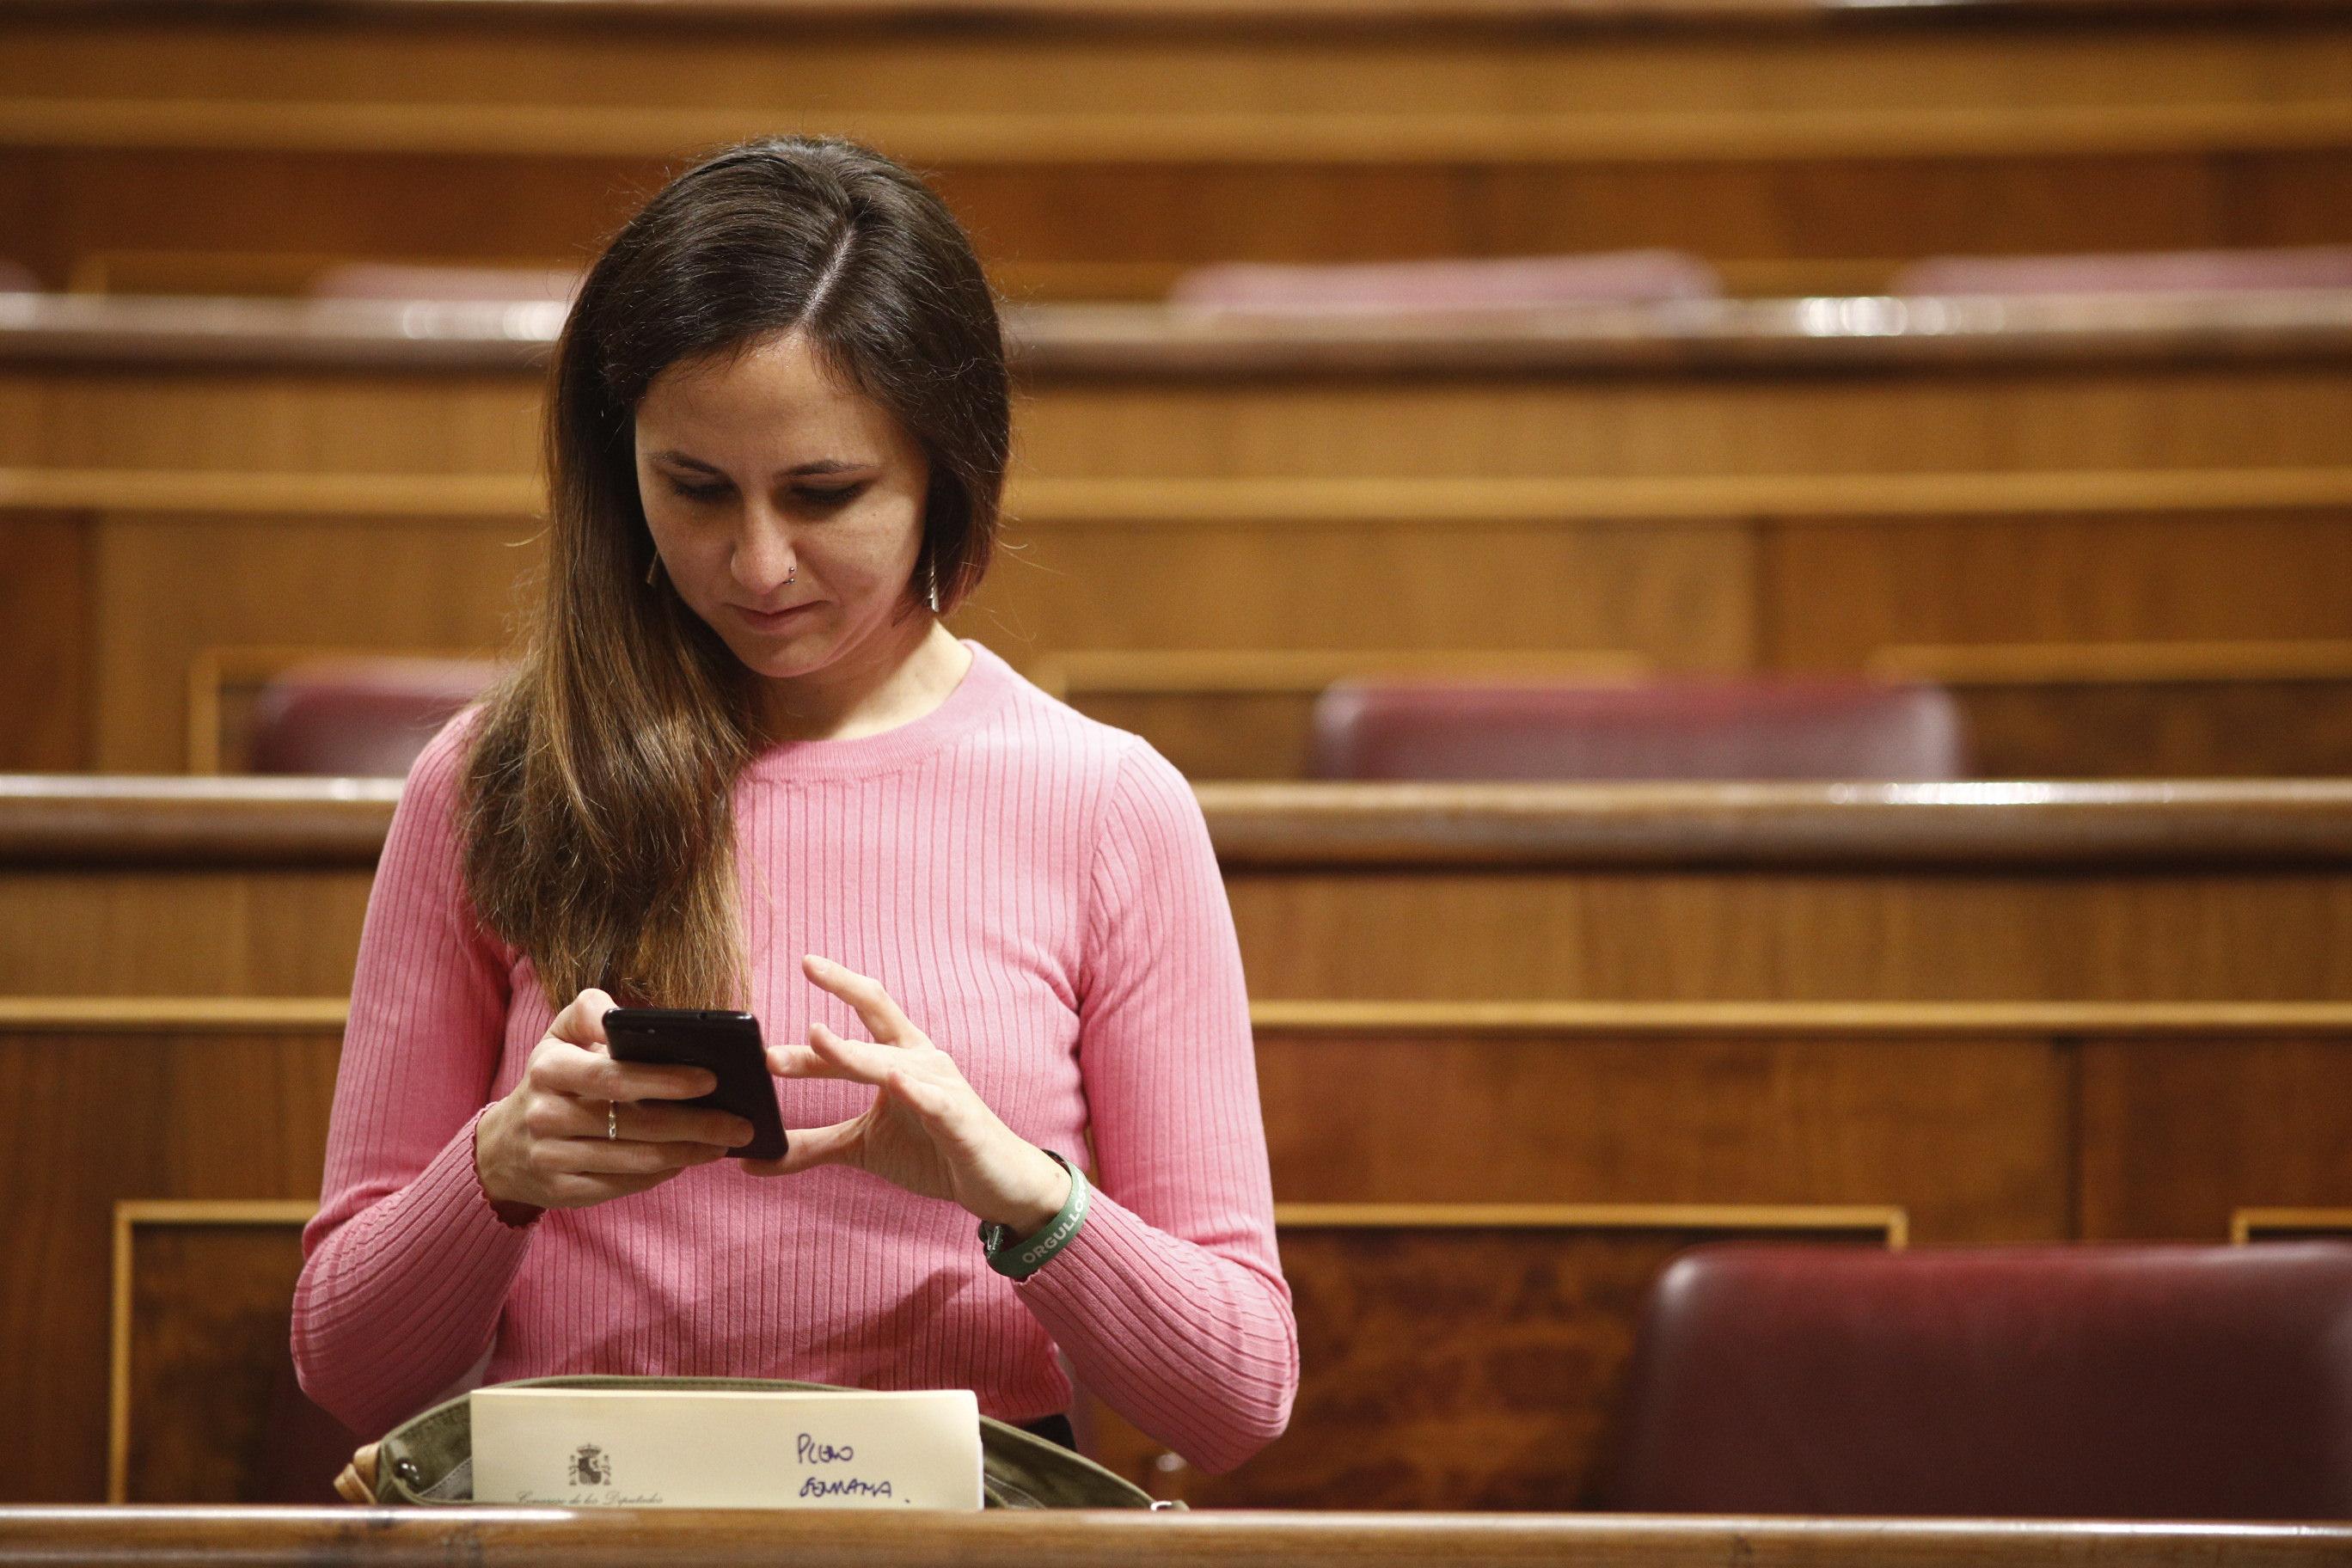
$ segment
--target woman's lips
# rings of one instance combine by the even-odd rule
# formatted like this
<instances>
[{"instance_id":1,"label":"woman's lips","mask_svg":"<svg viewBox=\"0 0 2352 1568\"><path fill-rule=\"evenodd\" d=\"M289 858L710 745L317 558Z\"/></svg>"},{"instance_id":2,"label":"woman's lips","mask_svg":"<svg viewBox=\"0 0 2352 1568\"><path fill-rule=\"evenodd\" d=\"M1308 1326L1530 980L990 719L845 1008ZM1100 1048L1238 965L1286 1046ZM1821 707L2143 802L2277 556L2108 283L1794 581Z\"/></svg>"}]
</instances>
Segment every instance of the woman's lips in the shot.
<instances>
[{"instance_id":1,"label":"woman's lips","mask_svg":"<svg viewBox=\"0 0 2352 1568\"><path fill-rule=\"evenodd\" d=\"M815 601L771 612L759 610L739 605L730 605L756 629L772 630L794 623L797 616L817 606Z\"/></svg>"}]
</instances>

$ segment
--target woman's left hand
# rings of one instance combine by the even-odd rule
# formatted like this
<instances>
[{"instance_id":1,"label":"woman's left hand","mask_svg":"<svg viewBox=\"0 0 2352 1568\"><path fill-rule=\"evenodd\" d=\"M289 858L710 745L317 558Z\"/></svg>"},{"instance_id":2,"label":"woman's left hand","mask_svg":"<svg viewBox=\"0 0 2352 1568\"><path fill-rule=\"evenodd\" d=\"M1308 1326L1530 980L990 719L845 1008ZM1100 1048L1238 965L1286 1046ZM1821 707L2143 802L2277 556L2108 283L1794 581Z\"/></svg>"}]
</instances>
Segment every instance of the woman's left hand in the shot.
<instances>
[{"instance_id":1,"label":"woman's left hand","mask_svg":"<svg viewBox=\"0 0 2352 1568\"><path fill-rule=\"evenodd\" d=\"M854 1121L790 1132L788 1152L781 1161L740 1163L752 1175L785 1175L826 1163L850 1164L919 1194L953 1201L981 1219L1005 1224L1015 1236L1027 1236L1049 1222L1069 1198L1070 1176L1057 1163L1008 1128L969 1085L952 1060L911 1023L878 982L813 955L803 958L803 971L814 984L849 1004L874 1038L872 1043L845 1039L819 1022L810 1023L806 1046L770 1046L769 1068L779 1077L841 1079L872 1085L877 1091L871 1106Z\"/></svg>"}]
</instances>

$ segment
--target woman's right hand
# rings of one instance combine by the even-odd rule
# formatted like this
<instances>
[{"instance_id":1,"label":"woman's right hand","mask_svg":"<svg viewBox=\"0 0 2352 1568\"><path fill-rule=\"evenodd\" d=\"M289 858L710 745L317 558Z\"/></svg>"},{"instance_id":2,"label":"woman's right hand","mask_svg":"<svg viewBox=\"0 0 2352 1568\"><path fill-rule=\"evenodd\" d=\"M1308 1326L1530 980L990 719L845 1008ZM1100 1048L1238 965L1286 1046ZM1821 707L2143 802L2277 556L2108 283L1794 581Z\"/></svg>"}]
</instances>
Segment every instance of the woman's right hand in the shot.
<instances>
[{"instance_id":1,"label":"woman's right hand","mask_svg":"<svg viewBox=\"0 0 2352 1568\"><path fill-rule=\"evenodd\" d=\"M559 1014L533 1050L522 1078L477 1124L476 1157L482 1187L492 1199L548 1208L581 1208L649 1189L691 1167L709 1163L754 1136L747 1121L729 1111L663 1103L708 1094L716 1088L715 1075L704 1068L619 1062L611 1057L603 1018L614 1001L600 989L583 990ZM608 1137L607 1104L614 1106L618 1137Z\"/></svg>"}]
</instances>

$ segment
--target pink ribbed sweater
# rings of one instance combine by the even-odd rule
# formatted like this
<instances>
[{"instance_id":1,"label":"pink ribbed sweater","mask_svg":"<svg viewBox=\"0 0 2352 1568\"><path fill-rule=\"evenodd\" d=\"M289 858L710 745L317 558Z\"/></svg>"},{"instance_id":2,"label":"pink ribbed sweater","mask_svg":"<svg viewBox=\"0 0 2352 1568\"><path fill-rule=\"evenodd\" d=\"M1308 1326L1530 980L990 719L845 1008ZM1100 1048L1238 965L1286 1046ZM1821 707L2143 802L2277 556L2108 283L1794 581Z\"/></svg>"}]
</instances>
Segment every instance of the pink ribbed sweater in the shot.
<instances>
[{"instance_id":1,"label":"pink ribbed sweater","mask_svg":"<svg viewBox=\"0 0 2352 1568\"><path fill-rule=\"evenodd\" d=\"M1244 979L1234 927L1200 809L1181 774L1145 742L1078 715L969 640L971 668L940 708L870 737L779 744L753 759L734 795L755 1012L771 1041L803 1042L810 1018L866 1038L850 1009L806 983L797 960L814 952L877 978L1013 1131L1042 1147L1092 1161L1099 1188L1078 1238L1018 1285L987 1269L968 1213L845 1168L761 1180L721 1160L640 1194L508 1227L489 1209L474 1170L474 1121L516 1083L552 1016L529 960L479 929L461 881L454 816L469 714L451 721L416 762L393 821L365 918L330 1131L320 1212L306 1229L291 1340L301 1384L321 1406L371 1437L469 1382L585 1372L791 1377L873 1388L971 1387L988 1415L1025 1422L1068 1406L1057 1347L1081 1384L1199 1467L1230 1468L1283 1430L1297 1382L1296 1331L1277 1258ZM780 1080L787 1128L854 1117L873 1091L849 1083Z\"/></svg>"}]
</instances>

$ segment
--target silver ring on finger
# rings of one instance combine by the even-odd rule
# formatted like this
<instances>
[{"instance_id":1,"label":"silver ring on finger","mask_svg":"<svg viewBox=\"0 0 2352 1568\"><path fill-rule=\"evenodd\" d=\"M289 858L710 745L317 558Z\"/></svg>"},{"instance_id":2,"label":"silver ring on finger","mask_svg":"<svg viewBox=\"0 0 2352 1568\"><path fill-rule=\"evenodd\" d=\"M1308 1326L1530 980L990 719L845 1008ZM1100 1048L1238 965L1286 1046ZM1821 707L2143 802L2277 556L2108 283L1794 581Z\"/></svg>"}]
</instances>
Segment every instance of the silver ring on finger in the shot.
<instances>
[{"instance_id":1,"label":"silver ring on finger","mask_svg":"<svg viewBox=\"0 0 2352 1568\"><path fill-rule=\"evenodd\" d=\"M617 1111L617 1102L608 1100L607 1139L612 1140L618 1140Z\"/></svg>"}]
</instances>

